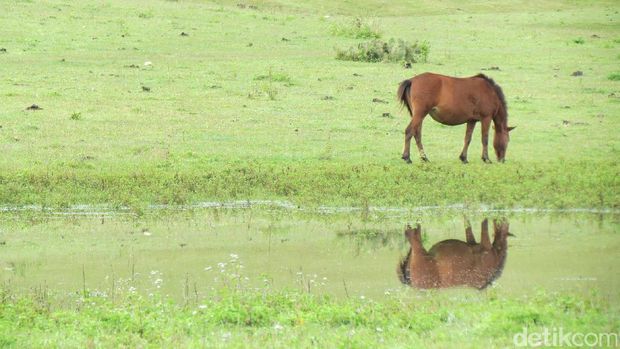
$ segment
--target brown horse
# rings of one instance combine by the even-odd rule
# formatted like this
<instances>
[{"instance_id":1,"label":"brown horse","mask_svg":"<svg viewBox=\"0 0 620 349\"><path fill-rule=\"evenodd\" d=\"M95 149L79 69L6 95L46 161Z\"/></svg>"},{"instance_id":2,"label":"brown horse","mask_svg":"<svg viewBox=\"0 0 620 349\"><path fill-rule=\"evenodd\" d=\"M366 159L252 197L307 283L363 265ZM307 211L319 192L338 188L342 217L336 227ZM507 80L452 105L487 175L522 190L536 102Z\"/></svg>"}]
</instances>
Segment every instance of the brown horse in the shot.
<instances>
[{"instance_id":1,"label":"brown horse","mask_svg":"<svg viewBox=\"0 0 620 349\"><path fill-rule=\"evenodd\" d=\"M405 234L411 246L408 255L398 264L397 273L402 283L421 289L450 287L457 286L468 286L483 289L499 277L505 264L507 249L508 224L505 220L500 222L494 221L495 234L493 243L491 244L488 233L488 223L486 219L482 222L481 243L477 244L473 235L471 227L467 222L466 233L466 242L454 239L446 240L437 243L427 252L422 245L421 236L421 230L419 225L414 229L407 227Z\"/></svg>"},{"instance_id":2,"label":"brown horse","mask_svg":"<svg viewBox=\"0 0 620 349\"><path fill-rule=\"evenodd\" d=\"M412 119L405 131L405 142L402 157L407 163L411 163L410 156L410 139L414 137L422 160L429 161L422 146L422 123L427 113L438 122L447 125L456 125L467 124L464 146L459 158L463 163L467 163L467 151L476 122L480 121L482 125L482 160L487 163L491 162L488 155L488 131L492 120L495 126L494 147L498 161L503 162L505 158L509 137L509 132L514 127L508 127L506 102L502 89L490 78L482 74L467 78L457 78L431 73L423 73L401 83L397 92L397 96L401 103L408 109Z\"/></svg>"}]
</instances>

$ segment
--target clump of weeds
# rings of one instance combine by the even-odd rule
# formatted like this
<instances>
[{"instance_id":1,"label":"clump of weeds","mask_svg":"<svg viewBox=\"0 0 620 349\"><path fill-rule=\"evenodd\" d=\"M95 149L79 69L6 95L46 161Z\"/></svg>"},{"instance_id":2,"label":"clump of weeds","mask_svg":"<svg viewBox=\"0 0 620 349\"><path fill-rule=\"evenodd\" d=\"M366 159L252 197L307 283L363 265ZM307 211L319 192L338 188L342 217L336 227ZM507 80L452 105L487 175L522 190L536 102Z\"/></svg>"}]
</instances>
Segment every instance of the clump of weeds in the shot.
<instances>
[{"instance_id":1,"label":"clump of weeds","mask_svg":"<svg viewBox=\"0 0 620 349\"><path fill-rule=\"evenodd\" d=\"M339 49L336 50L336 59L349 61L372 62L399 62L412 63L427 62L430 51L430 45L427 41L421 42L416 42L412 44L402 39L391 39L387 42L382 40L378 40L367 41L351 47L345 50Z\"/></svg>"}]
</instances>

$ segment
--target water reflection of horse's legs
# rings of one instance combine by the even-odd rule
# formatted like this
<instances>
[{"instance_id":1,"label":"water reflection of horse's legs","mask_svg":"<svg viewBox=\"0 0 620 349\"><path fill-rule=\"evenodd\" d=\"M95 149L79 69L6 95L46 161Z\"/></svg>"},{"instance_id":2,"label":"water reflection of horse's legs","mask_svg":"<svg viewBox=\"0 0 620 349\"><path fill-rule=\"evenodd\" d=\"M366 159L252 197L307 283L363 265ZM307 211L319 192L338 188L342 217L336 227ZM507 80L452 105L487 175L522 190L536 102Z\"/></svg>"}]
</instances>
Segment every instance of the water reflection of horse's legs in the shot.
<instances>
[{"instance_id":1,"label":"water reflection of horse's legs","mask_svg":"<svg viewBox=\"0 0 620 349\"><path fill-rule=\"evenodd\" d=\"M512 235L509 232L509 226L507 222L503 220L498 221L494 219L494 235L493 248L498 251L505 251L507 248L507 237Z\"/></svg>"},{"instance_id":2,"label":"water reflection of horse's legs","mask_svg":"<svg viewBox=\"0 0 620 349\"><path fill-rule=\"evenodd\" d=\"M412 252L415 259L420 261L425 260L431 260L432 258L424 247L422 242L421 233L421 227L417 223L416 228L412 229L409 225L407 228L405 234L410 243Z\"/></svg>"},{"instance_id":3,"label":"water reflection of horse's legs","mask_svg":"<svg viewBox=\"0 0 620 349\"><path fill-rule=\"evenodd\" d=\"M421 227L418 223L415 228L411 228L411 226L407 226L405 234L410 244L414 254L418 253L423 254L427 253L422 244L421 235Z\"/></svg>"},{"instance_id":4,"label":"water reflection of horse's legs","mask_svg":"<svg viewBox=\"0 0 620 349\"><path fill-rule=\"evenodd\" d=\"M472 231L471 225L468 219L465 218L465 228L466 240L468 244L476 245L476 241Z\"/></svg>"},{"instance_id":5,"label":"water reflection of horse's legs","mask_svg":"<svg viewBox=\"0 0 620 349\"><path fill-rule=\"evenodd\" d=\"M405 234L411 246L410 254L404 262L405 270L400 269L407 274L407 283L409 283L413 286L423 288L432 288L439 287L439 276L438 278L436 263L434 259L423 246L421 236L421 228L419 224L413 229L408 226L405 232ZM414 267L415 271L410 269Z\"/></svg>"},{"instance_id":6,"label":"water reflection of horse's legs","mask_svg":"<svg viewBox=\"0 0 620 349\"><path fill-rule=\"evenodd\" d=\"M491 248L491 244L488 231L488 219L485 218L482 222L481 225L481 244L484 250L490 250Z\"/></svg>"}]
</instances>

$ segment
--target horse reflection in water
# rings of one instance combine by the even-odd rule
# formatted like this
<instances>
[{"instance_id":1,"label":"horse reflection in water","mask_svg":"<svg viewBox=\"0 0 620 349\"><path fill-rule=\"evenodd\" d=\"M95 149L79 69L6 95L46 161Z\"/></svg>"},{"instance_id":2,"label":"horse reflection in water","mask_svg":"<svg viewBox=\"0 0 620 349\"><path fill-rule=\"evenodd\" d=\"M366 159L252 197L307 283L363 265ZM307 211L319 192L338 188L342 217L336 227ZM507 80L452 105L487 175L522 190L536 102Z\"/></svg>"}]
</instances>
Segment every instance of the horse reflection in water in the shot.
<instances>
[{"instance_id":1,"label":"horse reflection in water","mask_svg":"<svg viewBox=\"0 0 620 349\"><path fill-rule=\"evenodd\" d=\"M443 288L457 286L466 286L483 289L489 285L501 275L505 263L507 251L507 239L509 235L509 225L505 220L499 221L494 221L494 240L491 244L488 231L488 221L486 218L481 225L481 243L476 243L471 226L466 222L466 241L451 239L438 242L428 252L423 246L421 238L421 229L419 224L413 229L408 226L405 235L411 246L408 254L399 264L397 272L401 282L412 287L424 289L435 288Z\"/></svg>"}]
</instances>

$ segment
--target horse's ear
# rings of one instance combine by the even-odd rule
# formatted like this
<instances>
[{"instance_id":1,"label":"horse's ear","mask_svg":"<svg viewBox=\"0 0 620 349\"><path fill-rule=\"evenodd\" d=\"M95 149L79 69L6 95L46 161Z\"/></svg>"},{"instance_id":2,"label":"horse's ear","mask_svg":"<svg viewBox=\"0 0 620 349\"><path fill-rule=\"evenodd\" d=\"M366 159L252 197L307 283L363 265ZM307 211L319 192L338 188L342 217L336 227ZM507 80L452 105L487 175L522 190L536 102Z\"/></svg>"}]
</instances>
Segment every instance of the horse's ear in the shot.
<instances>
[{"instance_id":1,"label":"horse's ear","mask_svg":"<svg viewBox=\"0 0 620 349\"><path fill-rule=\"evenodd\" d=\"M508 127L508 132L509 132L516 128L516 126L512 127Z\"/></svg>"}]
</instances>

